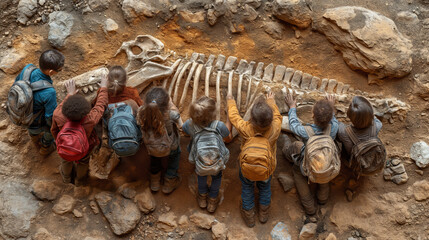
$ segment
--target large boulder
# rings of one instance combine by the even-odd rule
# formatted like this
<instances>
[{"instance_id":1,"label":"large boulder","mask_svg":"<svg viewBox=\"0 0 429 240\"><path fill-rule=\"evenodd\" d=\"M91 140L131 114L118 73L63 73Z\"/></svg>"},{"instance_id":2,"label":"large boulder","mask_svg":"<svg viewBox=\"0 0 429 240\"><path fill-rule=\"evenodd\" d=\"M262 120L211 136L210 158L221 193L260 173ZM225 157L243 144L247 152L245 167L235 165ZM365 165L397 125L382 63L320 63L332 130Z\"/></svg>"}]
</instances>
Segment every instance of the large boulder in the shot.
<instances>
[{"instance_id":1,"label":"large boulder","mask_svg":"<svg viewBox=\"0 0 429 240\"><path fill-rule=\"evenodd\" d=\"M311 11L304 0L275 0L273 3L273 12L276 17L284 21L296 26L300 28L305 28L309 27L312 21L311 15Z\"/></svg>"},{"instance_id":2,"label":"large boulder","mask_svg":"<svg viewBox=\"0 0 429 240\"><path fill-rule=\"evenodd\" d=\"M4 181L0 179L0 239L4 239L8 240L11 239L26 238L29 234L31 222L36 216L36 214L40 207L39 203L31 193L26 185L22 183L14 181Z\"/></svg>"},{"instance_id":3,"label":"large boulder","mask_svg":"<svg viewBox=\"0 0 429 240\"><path fill-rule=\"evenodd\" d=\"M71 33L72 28L74 23L74 19L72 15L66 12L62 11L59 11L49 14L49 28L50 26L48 38L50 44L54 47L59 49L64 48L66 39Z\"/></svg>"},{"instance_id":4,"label":"large boulder","mask_svg":"<svg viewBox=\"0 0 429 240\"><path fill-rule=\"evenodd\" d=\"M141 215L137 205L130 200L114 194L109 192L101 192L95 195L96 201L102 212L108 221L113 231L117 235L122 235L128 233L134 229L140 221Z\"/></svg>"},{"instance_id":5,"label":"large boulder","mask_svg":"<svg viewBox=\"0 0 429 240\"><path fill-rule=\"evenodd\" d=\"M20 23L25 25L30 18L37 12L37 0L20 0L18 4L17 15L17 21Z\"/></svg>"},{"instance_id":6,"label":"large boulder","mask_svg":"<svg viewBox=\"0 0 429 240\"><path fill-rule=\"evenodd\" d=\"M122 5L122 10L125 17L126 21L130 23L137 19L143 19L146 17L151 17L155 16L155 9L152 5L151 1L145 0L123 0Z\"/></svg>"},{"instance_id":7,"label":"large boulder","mask_svg":"<svg viewBox=\"0 0 429 240\"><path fill-rule=\"evenodd\" d=\"M6 50L1 54L0 59L0 69L4 71L5 73L10 74L14 74L21 70L25 65L26 64L22 61L24 60L26 56L25 52L15 48L11 48Z\"/></svg>"},{"instance_id":8,"label":"large boulder","mask_svg":"<svg viewBox=\"0 0 429 240\"><path fill-rule=\"evenodd\" d=\"M354 7L347 6L327 9L322 18L315 23L315 26L318 31L326 35L327 39L336 46L334 47L341 52L346 63L354 70L361 70L369 74L371 78L377 78L381 79L386 77L399 78L404 76L411 72L412 68L412 43L398 31L397 27L392 20L376 12L360 7Z\"/></svg>"}]
</instances>

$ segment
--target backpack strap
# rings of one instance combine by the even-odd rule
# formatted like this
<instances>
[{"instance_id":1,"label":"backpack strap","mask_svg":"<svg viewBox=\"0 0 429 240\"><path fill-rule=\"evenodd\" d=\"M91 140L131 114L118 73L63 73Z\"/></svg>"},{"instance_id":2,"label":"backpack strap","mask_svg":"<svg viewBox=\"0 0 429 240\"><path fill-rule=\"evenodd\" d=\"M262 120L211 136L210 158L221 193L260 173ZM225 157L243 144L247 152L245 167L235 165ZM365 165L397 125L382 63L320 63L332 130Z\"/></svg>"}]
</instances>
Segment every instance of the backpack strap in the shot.
<instances>
[{"instance_id":1,"label":"backpack strap","mask_svg":"<svg viewBox=\"0 0 429 240\"><path fill-rule=\"evenodd\" d=\"M309 138L315 135L315 133L311 126L304 126L304 128Z\"/></svg>"},{"instance_id":2,"label":"backpack strap","mask_svg":"<svg viewBox=\"0 0 429 240\"><path fill-rule=\"evenodd\" d=\"M32 72L36 69L38 69L33 65L32 64L26 68L23 74L22 79L19 79L26 82L29 84L30 84L30 77Z\"/></svg>"},{"instance_id":3,"label":"backpack strap","mask_svg":"<svg viewBox=\"0 0 429 240\"><path fill-rule=\"evenodd\" d=\"M31 88L34 91L32 92L38 91L49 88L53 88L52 84L49 82L45 80L41 80L34 82L30 84Z\"/></svg>"},{"instance_id":4,"label":"backpack strap","mask_svg":"<svg viewBox=\"0 0 429 240\"><path fill-rule=\"evenodd\" d=\"M209 128L215 131L217 131L217 127L219 123L219 122L220 121L216 120L214 121L210 124Z\"/></svg>"},{"instance_id":5,"label":"backpack strap","mask_svg":"<svg viewBox=\"0 0 429 240\"><path fill-rule=\"evenodd\" d=\"M371 133L371 137L376 137L377 134L375 121L373 121Z\"/></svg>"},{"instance_id":6,"label":"backpack strap","mask_svg":"<svg viewBox=\"0 0 429 240\"><path fill-rule=\"evenodd\" d=\"M346 129L345 128L347 134L353 143L355 145L359 143L359 140L353 130L351 126L347 126Z\"/></svg>"}]
</instances>

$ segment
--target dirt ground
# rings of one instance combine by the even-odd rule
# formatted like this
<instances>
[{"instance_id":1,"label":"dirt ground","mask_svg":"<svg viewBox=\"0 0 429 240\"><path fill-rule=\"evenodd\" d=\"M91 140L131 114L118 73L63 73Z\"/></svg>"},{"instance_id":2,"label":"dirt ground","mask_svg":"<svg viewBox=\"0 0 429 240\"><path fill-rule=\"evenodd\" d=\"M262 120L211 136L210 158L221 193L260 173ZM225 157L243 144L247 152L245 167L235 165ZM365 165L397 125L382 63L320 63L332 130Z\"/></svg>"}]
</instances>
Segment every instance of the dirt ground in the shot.
<instances>
[{"instance_id":1,"label":"dirt ground","mask_svg":"<svg viewBox=\"0 0 429 240\"><path fill-rule=\"evenodd\" d=\"M397 185L383 180L382 173L364 180L357 197L352 203L347 202L344 191L345 174L338 176L332 183L329 203L320 209L317 239L325 239L329 233L334 233L338 239L348 239L358 231L362 239L429 239L429 203L403 199L407 197L407 189L414 183L428 178L429 170L424 168L422 176L416 172L417 168L408 155L412 144L420 140L429 141L428 103L417 96L413 78L415 74L427 72L428 66L417 53L413 56L413 70L411 74L401 79L384 80L380 85L368 85L366 73L351 70L345 63L341 55L324 36L310 29L300 30L288 24L283 24L283 36L281 40L274 39L263 31L263 21L270 21L269 17L260 17L253 21L244 23L244 31L237 34L230 33L227 19L222 18L213 26L204 23L188 23L178 15L167 21L157 17L149 18L129 24L124 20L119 4L111 3L109 9L101 13L82 14L72 8L70 1L64 8L76 15L72 34L68 37L66 49L61 50L66 57L65 69L53 78L55 83L103 66L127 65L125 53L114 56L122 42L132 40L138 35L149 34L161 40L167 49L172 49L181 55L199 53L232 56L250 61L279 64L294 68L320 77L334 78L362 91L396 97L412 106L405 121L383 122L383 128L379 136L386 145L389 158L398 157L405 165L410 180L404 185ZM124 183L142 181L142 188L148 184L148 158L143 147L136 157L123 159L108 180L90 179L90 193L80 198L76 207L84 213L84 218L75 218L71 213L60 217L52 212L53 202L40 202L42 209L32 224L30 237L40 227L45 227L51 234L68 239L82 239L87 236L100 236L106 239L165 239L169 237L187 239L210 239L212 232L199 229L191 225L179 228L170 236L156 230L156 219L161 213L172 211L178 217L200 211L195 198L196 177L192 166L187 160L186 146L189 142L189 137L182 137L181 146L182 151L179 171L183 179L179 188L167 197L161 192L154 194L158 206L154 213L144 216L135 230L124 236L118 237L113 234L101 213L96 215L90 210L89 203L97 192L104 190L115 191ZM295 190L284 192L277 178L280 172L291 173L291 165L281 156L282 138L278 141L278 165L272 181L272 202L270 220L265 224L257 223L253 229L247 229L242 221L239 210L241 186L238 176L238 158L240 141L237 137L228 147L232 153L222 180L223 201L214 215L219 221L225 223L231 231L247 233L256 235L258 239L269 239L269 233L279 221L286 223L293 240L297 239L302 226L304 213ZM8 21L2 23L0 49L5 50L9 41L16 47L25 39L40 39L25 59L25 63L36 63L42 51L51 48L47 40L49 28L46 24L19 26L10 19L16 4L9 4L2 16ZM17 151L26 151L29 157L27 163L32 169L24 179L30 184L36 179L51 179L60 182L58 168L60 161L55 153L44 159L39 156L25 132L13 133L19 139L16 144ZM379 12L395 20L397 12L425 7L419 0L375 1L337 0L310 1L314 12L319 13L330 7L341 6L362 6ZM424 40L429 31L397 23L399 30L411 39L415 49L428 47ZM412 213L412 222L400 226L395 222L396 207L401 204L420 210ZM15 77L1 72L0 103L6 102L7 92ZM107 16L115 20L120 25L116 33L105 34L100 26ZM76 190L70 185L62 185L65 193L73 194ZM0 121L8 117L3 107L0 111ZM343 216L333 212L344 210ZM400 197L392 198L390 194L396 194ZM181 230L185 232L183 236L178 235Z\"/></svg>"}]
</instances>

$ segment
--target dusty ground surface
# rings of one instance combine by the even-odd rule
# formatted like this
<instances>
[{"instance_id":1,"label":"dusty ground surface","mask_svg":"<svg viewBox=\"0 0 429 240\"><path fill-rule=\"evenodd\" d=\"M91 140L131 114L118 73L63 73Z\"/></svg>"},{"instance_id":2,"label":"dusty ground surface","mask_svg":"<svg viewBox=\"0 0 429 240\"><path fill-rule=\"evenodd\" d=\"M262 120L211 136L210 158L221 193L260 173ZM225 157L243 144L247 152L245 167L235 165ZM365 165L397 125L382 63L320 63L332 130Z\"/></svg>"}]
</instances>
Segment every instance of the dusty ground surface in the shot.
<instances>
[{"instance_id":1,"label":"dusty ground surface","mask_svg":"<svg viewBox=\"0 0 429 240\"><path fill-rule=\"evenodd\" d=\"M339 240L353 237L367 239L429 239L429 202L418 202L406 191L416 182L428 178L429 171L425 168L422 175L415 172L417 168L409 156L409 149L413 143L420 140L429 141L427 134L429 126L427 117L429 105L415 94L416 89L413 78L417 74L427 73L428 65L418 50L428 46L425 37L428 33L428 29L396 22L400 31L413 41L413 72L402 79L385 80L380 85L368 85L366 74L351 70L344 62L341 56L324 36L310 29L300 31L291 25L282 23L283 30L282 39L278 41L265 33L262 26L265 20L270 19L260 7L260 17L250 22L243 22L244 31L235 35L230 32L227 19L219 19L215 26L209 26L206 22L188 23L177 14L167 21L159 17L149 18L129 24L124 19L119 4L113 0L106 11L84 14L73 8L72 1L65 3L64 10L72 13L75 17L72 35L68 37L66 46L62 51L66 58L64 70L54 77L54 81L61 81L101 66L126 65L127 61L124 53L114 56L122 42L134 39L137 35L150 34L162 40L166 47L182 55L193 53L232 55L250 61L281 64L319 76L337 79L369 93L381 93L385 96L393 96L406 102L412 107L405 121L384 122L380 137L386 145L389 157L399 157L405 165L409 178L407 183L399 186L391 182L385 182L381 174L366 178L354 202L348 203L344 194L345 176L341 175L333 181L330 202L320 210L319 217L317 239L325 239L329 233L334 233ZM94 214L88 204L95 194L103 190L114 191L124 183L142 181L141 189L148 184L148 159L143 148L136 157L123 160L107 181L91 179L88 193L78 197L76 208L83 212L83 218L76 218L70 213L60 216L53 213L51 209L55 202L40 202L41 208L31 227L29 237L41 227L46 228L51 234L66 239L83 239L88 236L98 236L107 239L165 239L169 238L196 239L210 239L211 231L199 229L192 224L180 226L170 234L157 230L156 224L159 214L171 211L178 217L199 211L194 195L196 180L192 165L188 163L186 148L190 138L182 137L182 153L179 171L183 178L181 186L169 196L159 193L154 194L157 204L156 212L143 216L136 229L127 235L119 237L113 234L102 214ZM264 225L257 223L253 229L247 229L242 221L238 206L240 198L240 187L237 158L239 151L239 138L227 146L231 151L231 158L224 173L222 188L223 200L214 216L240 238L255 236L259 239L269 239L269 234L274 226L281 221L287 224L293 239L297 239L302 226L304 213L295 190L285 193L276 177L281 172L291 172L291 165L287 163L278 151L278 166L272 181L272 203L270 220ZM29 186L36 179L51 179L60 183L59 158L55 153L45 159L39 156L23 129L8 125L2 131L1 140L14 147L17 151L26 153L21 165L26 174L2 173L2 178L23 179ZM6 50L9 44L17 48L24 39L34 39L31 54L27 54L25 63L36 63L41 52L50 48L47 38L49 29L47 24L24 26L17 25L15 21L16 1L7 1L2 5L0 49ZM360 6L377 11L394 20L398 11L429 8L423 1L411 0L379 1L324 0L310 2L314 12L321 13L327 8L338 6ZM15 76L1 72L0 101L4 104L9 87ZM119 25L117 32L107 34L103 32L101 25L107 17L114 19ZM397 224L397 215L404 206L410 215L405 224ZM205 2L193 0L189 10L204 8ZM62 185L64 194L73 195L76 191L72 185ZM3 107L0 113L0 121L8 118ZM429 16L429 9L419 15L423 19ZM281 138L278 143L280 149L283 142ZM183 237L178 233L184 231Z\"/></svg>"}]
</instances>

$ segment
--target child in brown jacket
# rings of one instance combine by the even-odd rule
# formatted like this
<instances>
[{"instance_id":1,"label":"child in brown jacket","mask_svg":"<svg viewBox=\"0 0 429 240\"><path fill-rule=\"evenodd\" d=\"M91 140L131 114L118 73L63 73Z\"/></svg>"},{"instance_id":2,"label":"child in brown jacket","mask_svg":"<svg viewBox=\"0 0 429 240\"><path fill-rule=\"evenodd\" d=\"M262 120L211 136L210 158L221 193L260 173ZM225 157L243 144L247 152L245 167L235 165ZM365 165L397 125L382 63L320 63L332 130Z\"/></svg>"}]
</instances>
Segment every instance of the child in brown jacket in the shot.
<instances>
[{"instance_id":1,"label":"child in brown jacket","mask_svg":"<svg viewBox=\"0 0 429 240\"><path fill-rule=\"evenodd\" d=\"M99 144L99 140L95 133L94 128L102 117L108 102L107 83L107 78L106 76L101 79L100 88L95 105L92 109L90 104L83 95L78 94L73 80L66 81L65 85L68 94L61 104L56 108L53 114L51 132L57 142L58 135L63 127L68 121L79 122L82 126L88 138L89 146L88 154L78 161L69 161L62 159L60 167L60 173L65 183L71 183L72 177L72 171L75 167L76 175L74 179L74 184L77 186L81 185L87 176L89 159L90 159L90 154L94 147Z\"/></svg>"}]
</instances>

